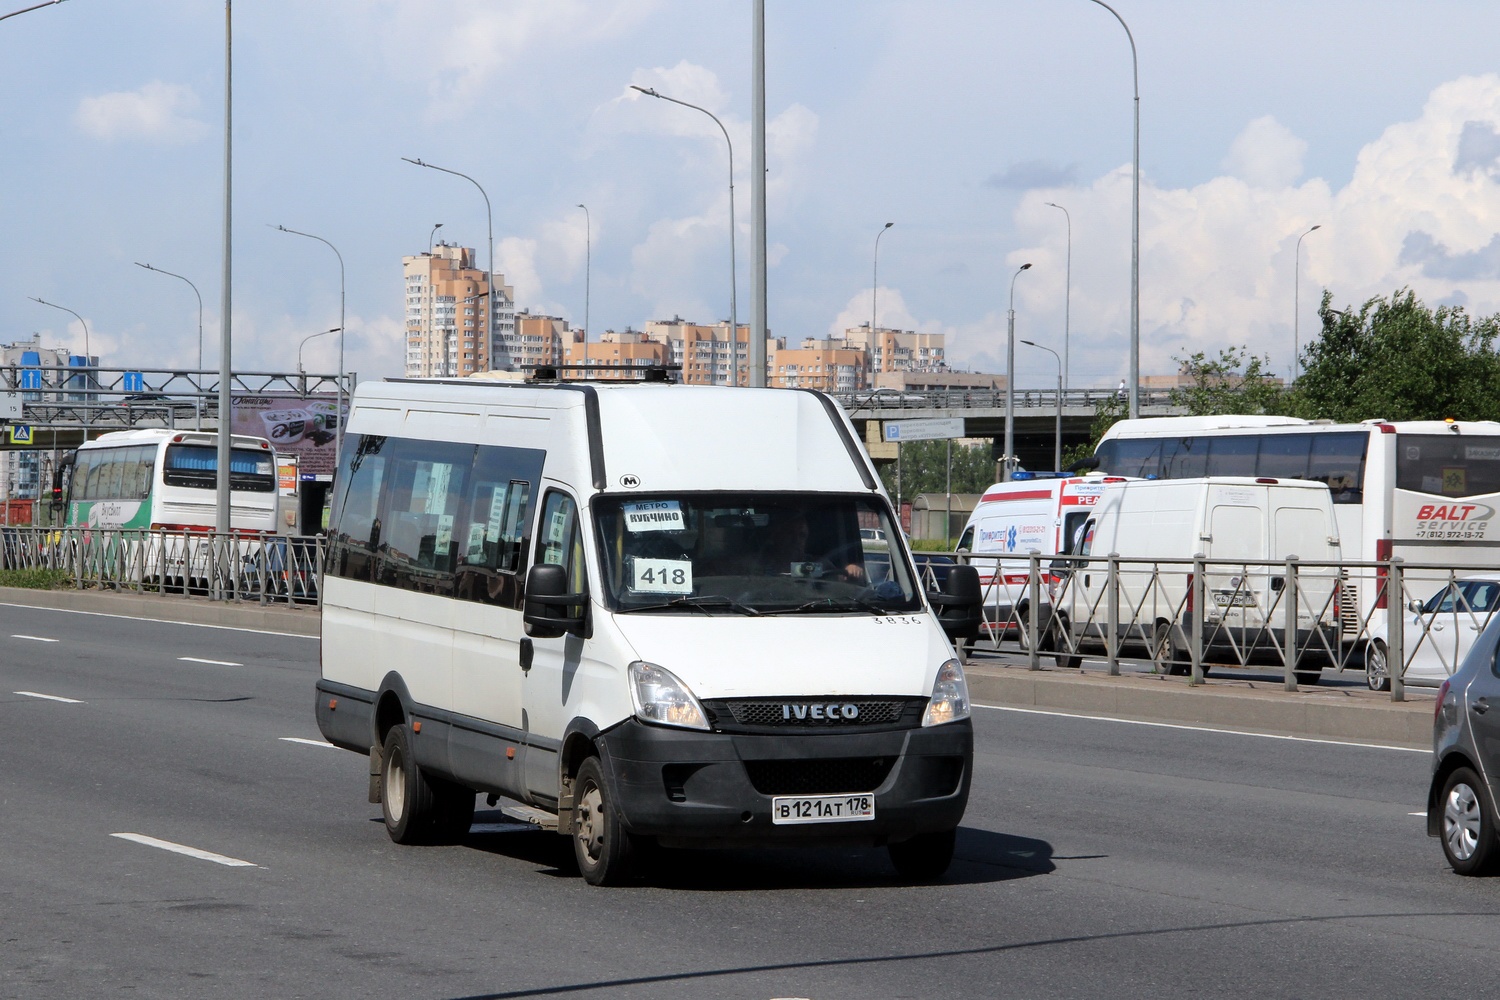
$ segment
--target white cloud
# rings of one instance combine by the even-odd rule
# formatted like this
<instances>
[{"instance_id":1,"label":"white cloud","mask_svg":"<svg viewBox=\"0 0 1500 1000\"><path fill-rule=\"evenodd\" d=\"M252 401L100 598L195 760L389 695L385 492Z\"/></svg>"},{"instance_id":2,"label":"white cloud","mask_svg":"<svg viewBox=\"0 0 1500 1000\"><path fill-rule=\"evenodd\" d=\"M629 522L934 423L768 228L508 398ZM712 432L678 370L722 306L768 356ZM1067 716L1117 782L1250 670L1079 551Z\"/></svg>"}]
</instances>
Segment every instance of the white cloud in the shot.
<instances>
[{"instance_id":1,"label":"white cloud","mask_svg":"<svg viewBox=\"0 0 1500 1000\"><path fill-rule=\"evenodd\" d=\"M1228 175L1241 179L1253 187L1275 189L1290 187L1301 176L1307 144L1270 116L1264 116L1250 122L1232 143L1228 154L1220 165Z\"/></svg>"},{"instance_id":2,"label":"white cloud","mask_svg":"<svg viewBox=\"0 0 1500 1000\"><path fill-rule=\"evenodd\" d=\"M73 119L78 128L88 136L107 141L136 139L178 143L194 141L207 133L207 125L191 116L202 103L192 89L186 86L153 81L134 91L109 93L81 99Z\"/></svg>"},{"instance_id":3,"label":"white cloud","mask_svg":"<svg viewBox=\"0 0 1500 1000\"><path fill-rule=\"evenodd\" d=\"M1301 142L1267 118L1250 123L1226 161L1244 176L1220 176L1193 187L1163 189L1143 176L1141 188L1141 371L1171 372L1173 357L1238 344L1270 357L1272 371L1288 375L1293 358L1294 298L1299 298L1297 342L1304 347L1317 333L1316 307L1325 286L1340 308L1408 286L1425 302L1464 301L1472 315L1500 313L1500 186L1494 164L1479 163L1500 133L1500 75L1456 79L1434 89L1417 120L1392 125L1360 151L1350 183L1335 192L1319 177L1288 186L1300 164ZM1017 227L1031 244L1008 255L1010 267L1030 260L1036 266L1016 283L1018 325L1060 339L1063 323L1066 235L1048 200L1067 206L1073 218L1071 323L1074 384L1108 384L1128 370L1130 205L1130 170L1128 164L1082 187L1038 189L1026 193L1016 211ZM975 363L990 344L957 329L948 356ZM1298 292L1296 243L1315 224L1322 228L1302 240Z\"/></svg>"}]
</instances>

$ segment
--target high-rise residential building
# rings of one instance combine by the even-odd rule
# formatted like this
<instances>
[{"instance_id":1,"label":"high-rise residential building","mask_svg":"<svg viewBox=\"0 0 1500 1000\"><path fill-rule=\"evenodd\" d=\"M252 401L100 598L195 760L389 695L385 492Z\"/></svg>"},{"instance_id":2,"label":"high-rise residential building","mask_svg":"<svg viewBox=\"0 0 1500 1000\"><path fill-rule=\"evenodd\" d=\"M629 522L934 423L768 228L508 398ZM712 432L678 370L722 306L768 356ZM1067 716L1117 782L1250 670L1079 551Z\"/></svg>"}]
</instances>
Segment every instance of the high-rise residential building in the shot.
<instances>
[{"instance_id":1,"label":"high-rise residential building","mask_svg":"<svg viewBox=\"0 0 1500 1000\"><path fill-rule=\"evenodd\" d=\"M866 384L872 384L877 374L901 371L935 372L945 369L945 336L941 334L927 334L877 327L872 335L869 323L845 330L845 339L848 347L866 351Z\"/></svg>"},{"instance_id":2,"label":"high-rise residential building","mask_svg":"<svg viewBox=\"0 0 1500 1000\"><path fill-rule=\"evenodd\" d=\"M406 343L405 374L410 377L466 376L478 371L511 368L520 346L515 327L514 289L504 284L503 275L494 275L494 309L489 310L491 282L485 271L476 267L474 249L439 243L432 252L403 257Z\"/></svg>"},{"instance_id":3,"label":"high-rise residential building","mask_svg":"<svg viewBox=\"0 0 1500 1000\"><path fill-rule=\"evenodd\" d=\"M511 353L511 370L529 369L541 365L553 365L563 363L565 345L582 332L571 330L567 321L559 317L531 314L526 309L515 314L515 344Z\"/></svg>"},{"instance_id":4,"label":"high-rise residential building","mask_svg":"<svg viewBox=\"0 0 1500 1000\"><path fill-rule=\"evenodd\" d=\"M864 382L866 355L863 350L849 347L842 339L804 340L800 348L788 348L778 345L774 351L768 351L771 366L766 385L778 388L810 388L832 393L852 392L865 387Z\"/></svg>"},{"instance_id":5,"label":"high-rise residential building","mask_svg":"<svg viewBox=\"0 0 1500 1000\"><path fill-rule=\"evenodd\" d=\"M710 325L695 324L675 315L672 320L651 321L645 324L646 336L672 348L669 363L680 366L681 381L690 384L747 385L750 327L740 324L731 337L730 324L726 320ZM775 343L768 337L768 357Z\"/></svg>"},{"instance_id":6,"label":"high-rise residential building","mask_svg":"<svg viewBox=\"0 0 1500 1000\"><path fill-rule=\"evenodd\" d=\"M604 380L623 380L639 378L641 368L670 364L671 350L670 345L645 333L628 329L624 331L605 331L598 340L588 344L587 357L590 378ZM574 337L565 343L563 361L564 365L580 365L584 363L584 347L581 337ZM568 375L575 378L578 373L574 372Z\"/></svg>"},{"instance_id":7,"label":"high-rise residential building","mask_svg":"<svg viewBox=\"0 0 1500 1000\"><path fill-rule=\"evenodd\" d=\"M0 365L21 369L22 402L86 402L90 398L78 389L98 384L90 374L41 370L26 376L25 369L74 368L98 367L98 356L75 355L68 348L43 348L39 334L33 334L31 340L0 346ZM6 499L35 499L40 496L42 469L39 451L5 451L0 457L0 493Z\"/></svg>"}]
</instances>

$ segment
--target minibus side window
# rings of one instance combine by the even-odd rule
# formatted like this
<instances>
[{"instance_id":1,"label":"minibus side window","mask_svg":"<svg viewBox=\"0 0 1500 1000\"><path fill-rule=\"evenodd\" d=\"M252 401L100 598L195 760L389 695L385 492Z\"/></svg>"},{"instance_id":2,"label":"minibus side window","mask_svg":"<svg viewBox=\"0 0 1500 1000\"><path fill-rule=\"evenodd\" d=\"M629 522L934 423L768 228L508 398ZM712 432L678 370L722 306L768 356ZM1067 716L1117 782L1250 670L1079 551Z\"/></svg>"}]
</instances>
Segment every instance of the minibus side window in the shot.
<instances>
[{"instance_id":1,"label":"minibus side window","mask_svg":"<svg viewBox=\"0 0 1500 1000\"><path fill-rule=\"evenodd\" d=\"M586 589L581 533L578 529L577 506L573 498L562 492L554 490L547 493L538 523L535 561L537 565L563 565L568 571L569 593L584 593ZM582 614L582 608L569 608L570 614Z\"/></svg>"},{"instance_id":2,"label":"minibus side window","mask_svg":"<svg viewBox=\"0 0 1500 1000\"><path fill-rule=\"evenodd\" d=\"M455 529L476 453L476 445L412 440L394 440L380 509L382 528L378 582L404 589L429 593L452 594L454 582Z\"/></svg>"},{"instance_id":3,"label":"minibus side window","mask_svg":"<svg viewBox=\"0 0 1500 1000\"><path fill-rule=\"evenodd\" d=\"M545 454L542 450L479 446L468 492L456 533L457 551L456 594L459 598L519 609L525 560L525 544L533 510L535 483L539 482Z\"/></svg>"},{"instance_id":4,"label":"minibus side window","mask_svg":"<svg viewBox=\"0 0 1500 1000\"><path fill-rule=\"evenodd\" d=\"M351 579L372 581L375 552L380 542L380 527L377 515L386 462L383 452L388 439L382 436L346 435L343 464L338 473L330 519L330 551L327 571L333 575Z\"/></svg>"}]
</instances>

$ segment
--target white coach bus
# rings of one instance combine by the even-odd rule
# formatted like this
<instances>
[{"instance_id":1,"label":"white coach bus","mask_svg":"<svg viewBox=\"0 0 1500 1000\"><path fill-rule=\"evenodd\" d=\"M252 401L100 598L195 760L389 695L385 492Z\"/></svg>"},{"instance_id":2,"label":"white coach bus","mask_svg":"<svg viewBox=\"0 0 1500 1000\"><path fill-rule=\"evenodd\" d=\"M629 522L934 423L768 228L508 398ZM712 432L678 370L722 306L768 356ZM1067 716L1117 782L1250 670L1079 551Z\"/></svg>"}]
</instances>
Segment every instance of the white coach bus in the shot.
<instances>
[{"instance_id":1,"label":"white coach bus","mask_svg":"<svg viewBox=\"0 0 1500 1000\"><path fill-rule=\"evenodd\" d=\"M371 792L396 843L454 839L469 830L477 793L510 797L556 818L590 884L617 883L639 847L852 842L887 846L897 869L911 877L935 877L948 867L971 780L972 734L964 673L947 636L977 632L980 584L972 567L955 568L945 596L922 591L887 497L848 420L829 397L809 391L555 381L555 376L519 383L410 381L366 382L355 392L333 499L322 601L322 661L315 703L318 725L329 742L370 757Z\"/></svg>"},{"instance_id":2,"label":"white coach bus","mask_svg":"<svg viewBox=\"0 0 1500 1000\"><path fill-rule=\"evenodd\" d=\"M1457 568L1494 566L1500 548L1500 423L1489 421L1367 421L1355 424L1311 422L1289 416L1232 416L1151 418L1119 421L1106 432L1096 450L1099 469L1115 476L1168 479L1232 475L1325 482L1331 492L1345 561L1374 561L1400 557L1408 562ZM1346 580L1341 592L1345 638L1354 639L1366 619L1372 632L1386 628L1387 604L1374 577L1353 576ZM1425 595L1422 574L1411 574L1409 590ZM1446 573L1431 580L1433 590L1448 582Z\"/></svg>"}]
</instances>

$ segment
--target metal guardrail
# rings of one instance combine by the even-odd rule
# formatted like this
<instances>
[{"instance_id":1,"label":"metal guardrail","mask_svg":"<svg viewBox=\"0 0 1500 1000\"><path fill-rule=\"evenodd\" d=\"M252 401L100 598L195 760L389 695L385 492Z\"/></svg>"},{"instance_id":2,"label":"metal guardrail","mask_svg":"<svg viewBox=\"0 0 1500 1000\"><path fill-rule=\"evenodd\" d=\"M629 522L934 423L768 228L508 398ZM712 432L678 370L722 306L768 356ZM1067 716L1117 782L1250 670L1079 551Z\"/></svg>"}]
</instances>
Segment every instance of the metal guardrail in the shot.
<instances>
[{"instance_id":1,"label":"metal guardrail","mask_svg":"<svg viewBox=\"0 0 1500 1000\"><path fill-rule=\"evenodd\" d=\"M0 527L0 570L50 569L65 572L73 586L130 592L206 596L216 600L270 604L318 604L324 552L324 537L207 531L156 531L123 529Z\"/></svg>"},{"instance_id":2,"label":"metal guardrail","mask_svg":"<svg viewBox=\"0 0 1500 1000\"><path fill-rule=\"evenodd\" d=\"M962 555L956 558L977 568L985 587L985 623L977 647L998 651L1013 642L1034 670L1048 656L1064 667L1079 667L1084 657L1103 660L1108 674L1119 674L1122 661L1146 666L1160 673L1184 674L1197 686L1215 666L1279 668L1287 691L1318 680L1324 667L1361 670L1372 690L1388 685L1392 700L1404 700L1408 673L1419 661L1432 687L1457 669L1467 648L1500 608L1500 584L1480 603L1468 599L1465 580L1482 574L1466 569L1393 560L1374 562L1251 561L1131 559L1116 555L1085 557Z\"/></svg>"},{"instance_id":3,"label":"metal guardrail","mask_svg":"<svg viewBox=\"0 0 1500 1000\"><path fill-rule=\"evenodd\" d=\"M949 409L1003 409L1006 404L1006 392L1002 389L954 389L927 391L860 391L835 394L835 398L847 412ZM1063 407L1094 409L1104 402L1121 399L1117 390L1099 389L1073 390L1063 392ZM1057 389L1022 390L1018 388L1014 394L1014 406L1019 409L1056 410L1058 395ZM1142 390L1139 403L1143 406L1172 406L1171 390Z\"/></svg>"}]
</instances>

